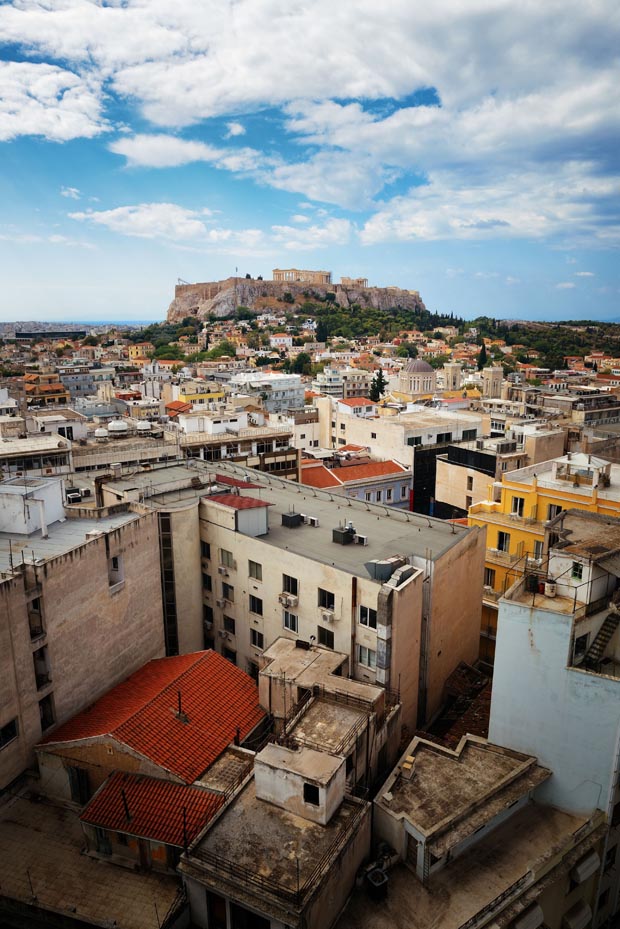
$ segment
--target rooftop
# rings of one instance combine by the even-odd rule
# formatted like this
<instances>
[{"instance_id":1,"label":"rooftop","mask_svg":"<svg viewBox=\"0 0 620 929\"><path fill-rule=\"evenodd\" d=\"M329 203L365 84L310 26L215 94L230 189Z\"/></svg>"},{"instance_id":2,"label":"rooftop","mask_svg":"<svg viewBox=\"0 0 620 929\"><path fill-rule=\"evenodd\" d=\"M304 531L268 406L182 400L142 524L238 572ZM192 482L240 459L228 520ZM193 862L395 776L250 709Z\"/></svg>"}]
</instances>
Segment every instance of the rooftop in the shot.
<instances>
[{"instance_id":1,"label":"rooftop","mask_svg":"<svg viewBox=\"0 0 620 929\"><path fill-rule=\"evenodd\" d=\"M517 891L533 885L547 872L558 866L568 871L573 863L556 864L559 850L576 848L581 855L590 844L586 838L579 847L580 831L588 820L551 808L529 803L477 843L474 856L465 854L456 857L424 884L417 880L407 866L400 864L389 872L389 889L386 899L374 903L365 890L355 890L335 929L460 929L484 909L487 922L493 912L501 912L510 901L510 890ZM508 925L501 915L492 924L498 927Z\"/></svg>"},{"instance_id":2,"label":"rooftop","mask_svg":"<svg viewBox=\"0 0 620 929\"><path fill-rule=\"evenodd\" d=\"M376 461L360 464L352 464L341 467L330 469L312 460L302 466L302 481L304 485L323 489L331 486L338 487L360 481L399 476L407 472L405 467L394 461Z\"/></svg>"},{"instance_id":3,"label":"rooftop","mask_svg":"<svg viewBox=\"0 0 620 929\"><path fill-rule=\"evenodd\" d=\"M401 814L430 839L430 852L441 858L447 851L488 822L550 776L551 772L537 765L534 758L466 736L455 750L416 738L409 746L404 757L414 757L413 774L408 780L399 768L386 783L376 803L396 817Z\"/></svg>"},{"instance_id":4,"label":"rooftop","mask_svg":"<svg viewBox=\"0 0 620 929\"><path fill-rule=\"evenodd\" d=\"M274 505L269 502L260 499L233 493L219 494L209 496L209 502L216 503L236 510L262 508Z\"/></svg>"},{"instance_id":5,"label":"rooftop","mask_svg":"<svg viewBox=\"0 0 620 929\"><path fill-rule=\"evenodd\" d=\"M225 882L232 882L237 891L240 886L259 894L263 898L267 894L296 904L315 889L317 880L333 863L346 839L356 827L368 805L346 797L327 825L321 825L256 798L255 784L253 778L228 807L225 814L216 821L190 851L190 867L194 862ZM180 870L187 870L183 859Z\"/></svg>"},{"instance_id":6,"label":"rooftop","mask_svg":"<svg viewBox=\"0 0 620 929\"><path fill-rule=\"evenodd\" d=\"M581 557L598 563L607 570L606 562L616 553L620 552L620 519L599 514L595 514L580 510L572 509L560 513L550 524L554 532L560 535L560 540L553 545L554 550L560 550L562 554Z\"/></svg>"},{"instance_id":7,"label":"rooftop","mask_svg":"<svg viewBox=\"0 0 620 929\"><path fill-rule=\"evenodd\" d=\"M134 836L147 838L169 845L182 847L191 842L225 803L224 796L205 789L146 776L119 772L114 772L96 793L81 814L80 819L84 822L101 828Z\"/></svg>"},{"instance_id":8,"label":"rooftop","mask_svg":"<svg viewBox=\"0 0 620 929\"><path fill-rule=\"evenodd\" d=\"M266 715L258 703L258 690L252 678L217 653L209 651L152 660L88 708L46 736L40 746L53 745L109 735L186 783L192 783L215 761L238 734L242 742ZM182 708L179 714L179 693Z\"/></svg>"},{"instance_id":9,"label":"rooftop","mask_svg":"<svg viewBox=\"0 0 620 929\"><path fill-rule=\"evenodd\" d=\"M77 815L62 806L43 801L34 802L24 795L11 799L0 808L0 859L2 866L2 892L4 896L29 905L35 892L38 907L64 913L70 919L82 920L95 926L108 927L113 923L126 929L150 929L157 924L157 913L162 917L168 912L176 896L179 881L174 877L155 873L140 873L124 868L101 867L101 863L83 854L84 835Z\"/></svg>"},{"instance_id":10,"label":"rooftop","mask_svg":"<svg viewBox=\"0 0 620 929\"><path fill-rule=\"evenodd\" d=\"M0 573L9 573L24 562L31 564L40 564L64 554L88 542L88 532L110 532L141 518L137 513L127 511L110 516L99 518L73 518L50 524L47 528L48 535L45 539L41 537L40 530L28 536L4 532L0 532Z\"/></svg>"},{"instance_id":11,"label":"rooftop","mask_svg":"<svg viewBox=\"0 0 620 929\"><path fill-rule=\"evenodd\" d=\"M285 549L354 574L367 574L364 563L400 554L406 558L414 556L437 558L460 542L470 529L425 516L379 505L348 499L281 479L269 474L219 462L218 472L252 480L261 487L260 492L253 495L273 504L270 514L269 534L261 538L261 544L271 545L278 549ZM332 530L345 520L354 522L356 533L367 537L368 545L340 545L332 541ZM318 526L304 525L295 528L281 526L281 517L292 512L302 513L318 519Z\"/></svg>"}]
</instances>

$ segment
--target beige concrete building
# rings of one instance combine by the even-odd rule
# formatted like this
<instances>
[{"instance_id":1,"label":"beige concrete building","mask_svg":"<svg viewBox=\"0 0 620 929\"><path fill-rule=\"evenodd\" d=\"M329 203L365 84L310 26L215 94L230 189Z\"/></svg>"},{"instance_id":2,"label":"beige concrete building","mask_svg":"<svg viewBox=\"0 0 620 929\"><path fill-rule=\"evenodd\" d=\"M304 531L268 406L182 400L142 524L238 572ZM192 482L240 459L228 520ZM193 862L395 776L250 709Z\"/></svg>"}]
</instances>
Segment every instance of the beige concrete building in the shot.
<instances>
[{"instance_id":1,"label":"beige concrete building","mask_svg":"<svg viewBox=\"0 0 620 929\"><path fill-rule=\"evenodd\" d=\"M491 399L498 399L502 397L503 368L500 366L491 366L483 369L481 373L483 386L482 391L484 398Z\"/></svg>"},{"instance_id":2,"label":"beige concrete building","mask_svg":"<svg viewBox=\"0 0 620 929\"><path fill-rule=\"evenodd\" d=\"M0 483L0 754L0 787L7 787L33 760L33 747L45 733L87 705L150 658L164 654L157 516L126 504L112 509L65 512L61 481L32 479Z\"/></svg>"}]
</instances>

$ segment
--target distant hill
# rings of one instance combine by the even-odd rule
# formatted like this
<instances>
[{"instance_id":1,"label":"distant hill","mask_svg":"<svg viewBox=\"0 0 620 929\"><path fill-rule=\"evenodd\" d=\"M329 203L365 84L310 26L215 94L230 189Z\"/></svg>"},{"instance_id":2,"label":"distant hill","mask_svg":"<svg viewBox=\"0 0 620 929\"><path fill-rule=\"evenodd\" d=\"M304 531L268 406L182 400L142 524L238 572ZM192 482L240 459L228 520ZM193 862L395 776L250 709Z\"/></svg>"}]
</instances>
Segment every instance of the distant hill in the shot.
<instances>
[{"instance_id":1,"label":"distant hill","mask_svg":"<svg viewBox=\"0 0 620 929\"><path fill-rule=\"evenodd\" d=\"M298 313L306 302L333 300L337 305L346 308L356 305L385 311L398 306L415 311L426 311L425 306L418 293L397 288L353 287L340 284L329 285L255 280L240 278L229 278L223 281L191 284L178 284L175 289L175 297L168 309L167 318L168 323L177 323L191 315L203 320L211 316L222 318L233 315L238 306L246 307L257 315L271 310L282 309L284 304L296 305Z\"/></svg>"}]
</instances>

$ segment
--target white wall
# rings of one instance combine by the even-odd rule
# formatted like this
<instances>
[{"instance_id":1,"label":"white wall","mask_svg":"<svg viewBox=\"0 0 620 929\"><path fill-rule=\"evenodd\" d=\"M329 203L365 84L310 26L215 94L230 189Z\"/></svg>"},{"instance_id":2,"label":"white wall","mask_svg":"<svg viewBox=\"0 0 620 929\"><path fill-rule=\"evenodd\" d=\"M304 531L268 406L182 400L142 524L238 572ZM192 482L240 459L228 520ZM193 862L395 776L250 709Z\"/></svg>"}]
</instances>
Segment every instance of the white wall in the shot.
<instances>
[{"instance_id":1,"label":"white wall","mask_svg":"<svg viewBox=\"0 0 620 929\"><path fill-rule=\"evenodd\" d=\"M572 617L536 609L515 602L500 600L489 738L491 742L538 756L539 763L553 770L553 776L541 789L539 796L544 800L563 809L586 813L595 808L607 811L612 793L615 762L618 756L620 724L620 680L605 677L567 666L571 644Z\"/></svg>"}]
</instances>

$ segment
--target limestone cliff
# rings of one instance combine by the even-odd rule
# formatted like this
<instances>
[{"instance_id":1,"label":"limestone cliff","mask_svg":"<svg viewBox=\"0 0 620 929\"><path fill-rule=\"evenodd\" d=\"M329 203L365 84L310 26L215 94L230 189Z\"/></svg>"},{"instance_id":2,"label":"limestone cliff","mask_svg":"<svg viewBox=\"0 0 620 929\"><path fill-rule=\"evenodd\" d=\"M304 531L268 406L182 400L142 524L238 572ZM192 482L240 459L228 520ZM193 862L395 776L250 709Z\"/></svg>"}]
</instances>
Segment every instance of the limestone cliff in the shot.
<instances>
[{"instance_id":1,"label":"limestone cliff","mask_svg":"<svg viewBox=\"0 0 620 929\"><path fill-rule=\"evenodd\" d=\"M272 310L293 309L293 305L281 301L286 293L291 295L298 307L306 301L324 297L328 293L335 293L336 304L347 308L352 304L384 310L399 306L412 310L425 308L418 293L393 287L387 288L370 287L366 288L347 287L341 284L325 285L253 280L241 278L230 278L217 282L176 285L174 299L168 308L167 321L176 324L189 315L205 320L208 316L225 317L233 314L238 306L245 306L257 314Z\"/></svg>"}]
</instances>

